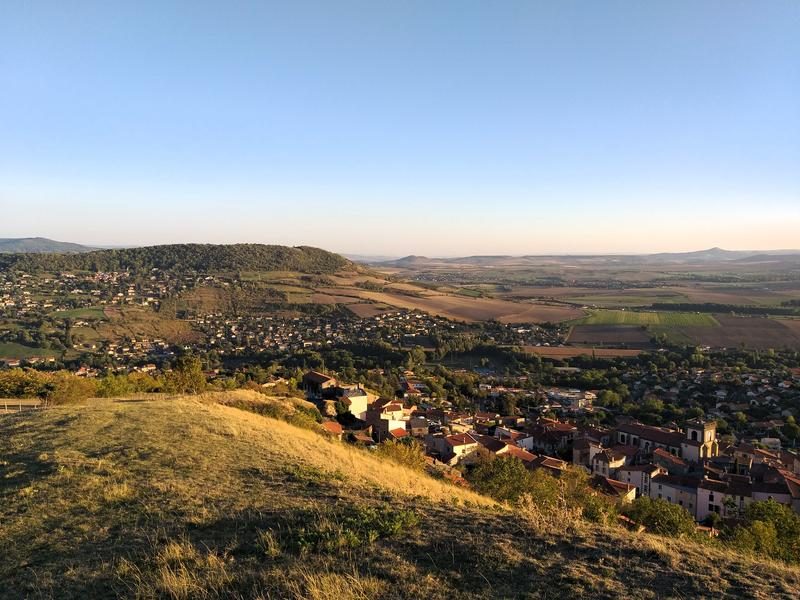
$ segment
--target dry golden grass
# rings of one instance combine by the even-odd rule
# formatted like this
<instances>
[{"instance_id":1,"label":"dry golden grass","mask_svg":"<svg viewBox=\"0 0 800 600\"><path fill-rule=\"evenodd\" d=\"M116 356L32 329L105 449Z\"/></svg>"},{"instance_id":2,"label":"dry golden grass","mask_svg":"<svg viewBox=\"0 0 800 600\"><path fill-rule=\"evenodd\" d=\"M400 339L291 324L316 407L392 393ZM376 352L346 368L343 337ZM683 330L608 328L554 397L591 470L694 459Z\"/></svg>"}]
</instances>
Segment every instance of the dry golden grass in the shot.
<instances>
[{"instance_id":1,"label":"dry golden grass","mask_svg":"<svg viewBox=\"0 0 800 600\"><path fill-rule=\"evenodd\" d=\"M223 429L229 435L245 437L256 448L266 453L287 459L298 460L303 464L331 473L344 472L350 482L356 485L369 485L397 493L424 497L435 501L458 502L471 502L475 504L489 506L495 504L490 499L465 489L425 475L390 461L380 459L364 450L309 430L298 428L288 423L217 404L233 397L259 402L264 397L256 392L238 391L204 395L205 402L190 399L182 401L205 414L211 427Z\"/></svg>"},{"instance_id":2,"label":"dry golden grass","mask_svg":"<svg viewBox=\"0 0 800 600\"><path fill-rule=\"evenodd\" d=\"M294 599L420 598L450 600L465 598L667 598L710 597L794 598L800 583L800 569L741 556L714 546L627 533L623 530L570 522L575 515L516 514L474 494L285 423L217 403L227 397L254 398L250 393L191 398L90 402L85 405L0 416L0 598L53 598Z\"/></svg>"},{"instance_id":3,"label":"dry golden grass","mask_svg":"<svg viewBox=\"0 0 800 600\"><path fill-rule=\"evenodd\" d=\"M381 596L385 587L385 583L373 577L362 576L355 570L351 573L340 574L333 572L316 572L310 569L302 569L295 573L287 587L291 598L298 600L370 600Z\"/></svg>"}]
</instances>

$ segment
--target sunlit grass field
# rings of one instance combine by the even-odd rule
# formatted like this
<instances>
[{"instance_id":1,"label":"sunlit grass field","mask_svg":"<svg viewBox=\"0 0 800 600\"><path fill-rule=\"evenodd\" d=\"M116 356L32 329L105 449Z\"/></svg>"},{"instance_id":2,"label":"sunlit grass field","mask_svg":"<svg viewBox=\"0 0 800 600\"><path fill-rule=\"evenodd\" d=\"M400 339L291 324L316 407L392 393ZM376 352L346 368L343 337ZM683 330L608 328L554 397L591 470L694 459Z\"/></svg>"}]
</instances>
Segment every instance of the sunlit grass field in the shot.
<instances>
[{"instance_id":1,"label":"sunlit grass field","mask_svg":"<svg viewBox=\"0 0 800 600\"><path fill-rule=\"evenodd\" d=\"M620 310L599 310L593 312L584 319L580 320L578 324L589 325L627 325L650 326L679 327L696 326L715 327L720 325L713 315L701 313L673 312L647 312Z\"/></svg>"}]
</instances>

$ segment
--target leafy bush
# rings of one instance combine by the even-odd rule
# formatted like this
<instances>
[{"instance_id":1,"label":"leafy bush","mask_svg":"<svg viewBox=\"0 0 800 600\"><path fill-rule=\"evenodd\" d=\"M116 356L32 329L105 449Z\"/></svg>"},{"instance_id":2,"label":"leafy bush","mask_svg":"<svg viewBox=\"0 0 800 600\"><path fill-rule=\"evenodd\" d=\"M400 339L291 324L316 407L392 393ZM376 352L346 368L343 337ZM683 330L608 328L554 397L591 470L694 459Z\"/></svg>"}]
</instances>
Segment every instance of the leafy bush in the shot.
<instances>
[{"instance_id":1,"label":"leafy bush","mask_svg":"<svg viewBox=\"0 0 800 600\"><path fill-rule=\"evenodd\" d=\"M295 426L317 431L319 430L319 425L323 420L322 416L316 407L308 406L302 401L291 398L276 399L265 396L263 400L249 400L234 396L220 401L220 403L229 406L287 422Z\"/></svg>"},{"instance_id":2,"label":"leafy bush","mask_svg":"<svg viewBox=\"0 0 800 600\"><path fill-rule=\"evenodd\" d=\"M53 404L64 404L80 402L96 395L97 389L96 380L79 377L64 371L60 371L50 375L46 397L48 401Z\"/></svg>"},{"instance_id":3,"label":"leafy bush","mask_svg":"<svg viewBox=\"0 0 800 600\"><path fill-rule=\"evenodd\" d=\"M466 475L467 479L477 491L500 501L516 502L523 494L531 492L532 484L532 475L518 458L503 455L497 457L491 456L480 460Z\"/></svg>"},{"instance_id":4,"label":"leafy bush","mask_svg":"<svg viewBox=\"0 0 800 600\"><path fill-rule=\"evenodd\" d=\"M691 514L682 507L662 499L652 499L643 495L625 508L622 512L632 520L646 527L651 532L666 536L677 537L683 535L692 535L696 529L696 524Z\"/></svg>"},{"instance_id":5,"label":"leafy bush","mask_svg":"<svg viewBox=\"0 0 800 600\"><path fill-rule=\"evenodd\" d=\"M290 550L301 553L334 553L344 549L361 547L382 538L393 537L418 525L419 519L414 511L384 507L380 510L370 507L351 507L328 513L304 513L298 516L283 542Z\"/></svg>"},{"instance_id":6,"label":"leafy bush","mask_svg":"<svg viewBox=\"0 0 800 600\"><path fill-rule=\"evenodd\" d=\"M794 512L791 507L769 500L762 502L754 502L746 508L743 524L734 528L726 537L727 541L740 550L789 562L800 562L800 515Z\"/></svg>"},{"instance_id":7,"label":"leafy bush","mask_svg":"<svg viewBox=\"0 0 800 600\"><path fill-rule=\"evenodd\" d=\"M0 371L0 397L19 398L44 398L51 404L64 404L82 401L97 394L97 384L95 380L79 377L66 371L60 371L52 373L38 371L31 369L12 369L7 371Z\"/></svg>"}]
</instances>

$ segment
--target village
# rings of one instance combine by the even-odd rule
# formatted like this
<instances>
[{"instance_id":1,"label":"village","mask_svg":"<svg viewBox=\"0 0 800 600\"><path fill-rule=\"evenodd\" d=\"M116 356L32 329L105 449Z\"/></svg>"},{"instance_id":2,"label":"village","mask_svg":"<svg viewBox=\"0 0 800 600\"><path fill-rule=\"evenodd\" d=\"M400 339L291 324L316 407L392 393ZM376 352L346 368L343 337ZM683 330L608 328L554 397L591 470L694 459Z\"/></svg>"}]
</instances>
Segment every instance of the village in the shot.
<instances>
[{"instance_id":1,"label":"village","mask_svg":"<svg viewBox=\"0 0 800 600\"><path fill-rule=\"evenodd\" d=\"M168 271L154 270L148 278L136 278L126 271L83 274L66 273L38 276L0 271L0 343L17 344L26 356L6 356L0 351L0 367L4 362L13 367L55 363L57 354L64 354L63 362L69 366L81 363L96 367L111 366L120 371L144 364L170 360L181 348L190 347L197 352L211 352L224 357L249 356L266 351L291 352L306 348L323 348L342 343L357 343L380 340L398 347L431 346L431 336L479 330L487 342L513 346L547 346L563 343L563 334L557 329L494 323L468 325L414 310L386 309L373 316L360 317L347 309L319 311L312 305L287 305L268 311L201 310L196 307L178 307L175 299L188 290L203 287L225 287L231 283L216 276L176 275ZM133 335L124 327L103 329L104 336L96 333L98 324L111 322L121 307L142 310L134 318L144 322L147 330L158 330L160 318L174 319L183 326L180 337L148 334Z\"/></svg>"},{"instance_id":2,"label":"village","mask_svg":"<svg viewBox=\"0 0 800 600\"><path fill-rule=\"evenodd\" d=\"M752 502L770 500L785 504L800 512L800 453L782 448L779 439L758 439L720 440L714 419L691 419L680 429L645 425L627 417L617 417L614 427L589 426L568 418L541 417L542 408L523 414L504 415L493 411L465 411L449 409L446 401L437 401L411 370L404 374L402 388L396 398L381 398L358 385L347 385L324 373L309 371L303 376L303 390L328 419L322 425L331 435L368 447L382 443L415 440L424 447L431 468L456 481L464 481L459 474L486 456L511 456L521 460L529 470L544 469L557 477L571 465L588 471L593 488L623 504L642 496L663 500L683 507L700 523L715 525L721 519L736 519L744 515L745 508ZM581 411L590 408L595 393L555 389L547 391L547 397L562 404L568 403ZM800 372L789 383L797 390L800 386Z\"/></svg>"}]
</instances>

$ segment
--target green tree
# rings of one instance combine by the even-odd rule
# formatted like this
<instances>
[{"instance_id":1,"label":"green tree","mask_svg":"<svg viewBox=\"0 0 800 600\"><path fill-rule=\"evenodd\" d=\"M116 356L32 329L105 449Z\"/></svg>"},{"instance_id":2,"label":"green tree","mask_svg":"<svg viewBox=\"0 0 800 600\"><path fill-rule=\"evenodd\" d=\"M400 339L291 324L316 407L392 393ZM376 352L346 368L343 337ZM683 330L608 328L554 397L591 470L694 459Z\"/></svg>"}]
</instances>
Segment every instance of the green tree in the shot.
<instances>
[{"instance_id":1,"label":"green tree","mask_svg":"<svg viewBox=\"0 0 800 600\"><path fill-rule=\"evenodd\" d=\"M744 516L744 524L734 529L730 540L737 548L773 558L793 562L800 562L800 515L794 512L791 507L778 503L773 500L755 502L747 506Z\"/></svg>"},{"instance_id":2,"label":"green tree","mask_svg":"<svg viewBox=\"0 0 800 600\"><path fill-rule=\"evenodd\" d=\"M643 525L652 532L662 535L675 537L683 535L691 535L695 530L695 522L692 516L682 507L661 499L652 499L645 496L638 498L623 510L624 514L634 521Z\"/></svg>"},{"instance_id":3,"label":"green tree","mask_svg":"<svg viewBox=\"0 0 800 600\"><path fill-rule=\"evenodd\" d=\"M206 384L206 380L200 360L195 357L187 357L179 358L173 370L167 375L167 390L177 393L183 393L196 394L201 393L205 390Z\"/></svg>"},{"instance_id":4,"label":"green tree","mask_svg":"<svg viewBox=\"0 0 800 600\"><path fill-rule=\"evenodd\" d=\"M497 457L489 456L480 460L467 474L466 478L478 492L488 495L500 501L515 502L525 493L530 491L532 482L530 473L519 459L515 457L501 455Z\"/></svg>"},{"instance_id":5,"label":"green tree","mask_svg":"<svg viewBox=\"0 0 800 600\"><path fill-rule=\"evenodd\" d=\"M65 371L53 373L48 383L48 390L46 394L46 398L49 403L56 404L66 404L80 402L96 395L97 391L96 380L76 376Z\"/></svg>"}]
</instances>

